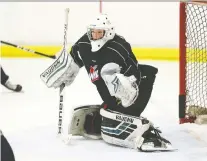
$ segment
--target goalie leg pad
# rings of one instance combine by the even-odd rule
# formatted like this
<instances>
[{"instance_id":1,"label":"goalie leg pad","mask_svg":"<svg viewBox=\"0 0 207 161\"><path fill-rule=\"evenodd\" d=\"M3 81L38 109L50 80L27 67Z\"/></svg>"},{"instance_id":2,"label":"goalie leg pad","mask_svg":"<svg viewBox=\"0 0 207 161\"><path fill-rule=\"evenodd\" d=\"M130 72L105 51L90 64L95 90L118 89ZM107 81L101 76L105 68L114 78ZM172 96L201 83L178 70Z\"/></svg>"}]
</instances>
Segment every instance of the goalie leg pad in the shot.
<instances>
[{"instance_id":1,"label":"goalie leg pad","mask_svg":"<svg viewBox=\"0 0 207 161\"><path fill-rule=\"evenodd\" d=\"M92 112L86 115L84 126L84 128L87 134L92 135L98 135L96 134L100 135L101 133L101 122L102 118L100 114L100 111L98 110L93 112Z\"/></svg>"},{"instance_id":2,"label":"goalie leg pad","mask_svg":"<svg viewBox=\"0 0 207 161\"><path fill-rule=\"evenodd\" d=\"M101 135L100 130L101 124L100 107L101 109L100 105L87 105L89 106L85 106L79 107L74 109L72 118L70 122L68 135L69 134L83 136L87 138L96 139L101 139Z\"/></svg>"},{"instance_id":3,"label":"goalie leg pad","mask_svg":"<svg viewBox=\"0 0 207 161\"><path fill-rule=\"evenodd\" d=\"M101 109L100 114L103 116L101 129L102 133L101 132L103 140L108 143L124 147L136 149L146 152L149 151L171 151L176 149L173 149L170 142L164 138L160 136L161 131L155 128L151 122L145 118L141 117L136 117L119 113L114 111Z\"/></svg>"},{"instance_id":4,"label":"goalie leg pad","mask_svg":"<svg viewBox=\"0 0 207 161\"><path fill-rule=\"evenodd\" d=\"M142 136L149 128L150 127L150 123L147 119L139 117L135 117L116 112L114 111L101 109L100 114L103 116L101 128L102 134L102 139L108 143L124 147L131 148L135 149L140 148L143 143L144 139Z\"/></svg>"}]
</instances>

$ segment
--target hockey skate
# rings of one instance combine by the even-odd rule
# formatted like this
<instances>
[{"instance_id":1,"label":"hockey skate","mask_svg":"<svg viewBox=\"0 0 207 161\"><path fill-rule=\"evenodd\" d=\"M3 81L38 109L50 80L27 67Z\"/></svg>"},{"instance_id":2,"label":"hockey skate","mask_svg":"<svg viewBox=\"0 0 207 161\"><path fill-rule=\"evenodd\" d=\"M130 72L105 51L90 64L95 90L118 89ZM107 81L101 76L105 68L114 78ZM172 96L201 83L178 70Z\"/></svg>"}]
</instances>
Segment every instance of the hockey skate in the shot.
<instances>
[{"instance_id":1,"label":"hockey skate","mask_svg":"<svg viewBox=\"0 0 207 161\"><path fill-rule=\"evenodd\" d=\"M3 86L12 91L16 92L20 92L22 90L22 86L18 84L16 85L12 84L8 79L5 84Z\"/></svg>"},{"instance_id":2,"label":"hockey skate","mask_svg":"<svg viewBox=\"0 0 207 161\"><path fill-rule=\"evenodd\" d=\"M170 142L166 139L160 136L161 131L158 129L152 126L150 126L150 128L142 135L144 139L142 146L138 149L141 151L146 152L165 151L172 151L177 150L173 148Z\"/></svg>"}]
</instances>

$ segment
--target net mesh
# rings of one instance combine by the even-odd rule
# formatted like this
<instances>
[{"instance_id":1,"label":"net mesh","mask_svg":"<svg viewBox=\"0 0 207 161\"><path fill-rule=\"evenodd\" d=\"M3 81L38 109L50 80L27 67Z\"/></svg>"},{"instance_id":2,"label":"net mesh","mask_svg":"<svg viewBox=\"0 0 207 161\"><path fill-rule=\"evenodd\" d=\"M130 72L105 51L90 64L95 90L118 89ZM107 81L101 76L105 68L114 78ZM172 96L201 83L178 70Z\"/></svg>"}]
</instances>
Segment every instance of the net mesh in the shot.
<instances>
[{"instance_id":1,"label":"net mesh","mask_svg":"<svg viewBox=\"0 0 207 161\"><path fill-rule=\"evenodd\" d=\"M201 115L203 114L207 114L207 5L203 4L202 4L191 3L187 4L185 9L186 15L186 107L187 113L193 116Z\"/></svg>"}]
</instances>

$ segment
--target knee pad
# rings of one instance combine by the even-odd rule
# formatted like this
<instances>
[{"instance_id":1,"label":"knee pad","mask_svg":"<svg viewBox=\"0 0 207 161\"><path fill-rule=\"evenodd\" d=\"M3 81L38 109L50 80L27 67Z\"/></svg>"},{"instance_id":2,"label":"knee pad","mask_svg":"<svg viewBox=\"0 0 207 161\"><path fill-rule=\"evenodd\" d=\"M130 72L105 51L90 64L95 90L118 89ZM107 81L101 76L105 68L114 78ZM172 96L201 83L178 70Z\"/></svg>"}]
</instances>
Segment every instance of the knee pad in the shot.
<instances>
[{"instance_id":1,"label":"knee pad","mask_svg":"<svg viewBox=\"0 0 207 161\"><path fill-rule=\"evenodd\" d=\"M141 147L142 143L143 143L144 139L142 136L146 130L147 131L149 128L151 123L146 119L141 117L136 117L117 112L114 111L101 109L100 114L102 115L101 134L104 141L108 143L124 147L136 149L140 147Z\"/></svg>"}]
</instances>

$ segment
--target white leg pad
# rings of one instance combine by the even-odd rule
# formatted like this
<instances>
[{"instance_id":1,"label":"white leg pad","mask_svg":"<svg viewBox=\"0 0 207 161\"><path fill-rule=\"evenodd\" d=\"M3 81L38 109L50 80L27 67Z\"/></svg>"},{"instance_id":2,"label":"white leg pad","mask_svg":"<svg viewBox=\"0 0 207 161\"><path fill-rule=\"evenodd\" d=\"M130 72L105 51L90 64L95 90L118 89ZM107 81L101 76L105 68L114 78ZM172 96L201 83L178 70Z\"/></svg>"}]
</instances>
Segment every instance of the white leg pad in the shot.
<instances>
[{"instance_id":1,"label":"white leg pad","mask_svg":"<svg viewBox=\"0 0 207 161\"><path fill-rule=\"evenodd\" d=\"M103 140L111 144L135 149L140 148L144 140L142 136L144 132L148 130L150 126L150 122L144 118L140 117L136 117L112 111L101 109L100 114L101 114L103 118L102 127L101 126L102 132L102 136ZM108 124L109 126L106 125Z\"/></svg>"}]
</instances>

